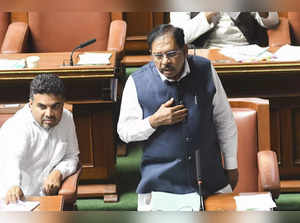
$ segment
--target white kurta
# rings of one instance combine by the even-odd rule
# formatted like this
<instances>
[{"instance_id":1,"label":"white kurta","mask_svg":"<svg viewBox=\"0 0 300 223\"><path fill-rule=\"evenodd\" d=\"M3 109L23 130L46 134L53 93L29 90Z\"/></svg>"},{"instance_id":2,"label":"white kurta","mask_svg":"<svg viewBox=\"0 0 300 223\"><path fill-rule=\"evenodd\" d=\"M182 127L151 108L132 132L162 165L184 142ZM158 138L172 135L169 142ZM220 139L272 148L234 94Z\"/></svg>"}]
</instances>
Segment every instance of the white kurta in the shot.
<instances>
[{"instance_id":1,"label":"white kurta","mask_svg":"<svg viewBox=\"0 0 300 223\"><path fill-rule=\"evenodd\" d=\"M61 120L56 126L47 130L43 128L34 120L28 104L21 109L15 115L4 123L0 130L0 177L1 181L0 186L0 197L4 197L9 188L15 185L20 186L25 196L32 195L43 195L42 190L43 183L51 171L55 169L60 171L63 175L63 179L75 172L79 160L78 156L79 152L77 138L72 113L64 109Z\"/></svg>"}]
</instances>

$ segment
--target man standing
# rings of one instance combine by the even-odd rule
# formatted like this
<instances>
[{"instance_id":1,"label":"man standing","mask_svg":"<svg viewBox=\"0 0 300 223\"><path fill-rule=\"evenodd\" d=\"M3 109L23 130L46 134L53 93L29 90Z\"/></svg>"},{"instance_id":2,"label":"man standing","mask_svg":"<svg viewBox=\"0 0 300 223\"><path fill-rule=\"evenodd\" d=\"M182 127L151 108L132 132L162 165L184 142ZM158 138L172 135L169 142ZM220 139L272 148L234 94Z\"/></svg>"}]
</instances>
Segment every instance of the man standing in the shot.
<instances>
[{"instance_id":1,"label":"man standing","mask_svg":"<svg viewBox=\"0 0 300 223\"><path fill-rule=\"evenodd\" d=\"M138 210L147 210L151 202L151 191L158 191L182 194L197 192L195 165L195 151L200 150L200 156L203 181L203 188L206 195L212 194L216 192L231 192L231 188L235 187L238 179L237 160L237 130L226 95L219 79L210 61L201 57L187 55L187 47L184 43L184 34L182 29L164 24L152 30L148 37L148 42L153 59L154 60L129 77L124 89L118 126L118 133L124 142L144 141L144 148L141 169L141 180L137 188L138 198ZM221 152L223 156L225 172L221 160Z\"/></svg>"},{"instance_id":2,"label":"man standing","mask_svg":"<svg viewBox=\"0 0 300 223\"><path fill-rule=\"evenodd\" d=\"M49 74L42 74L36 76L32 81L30 87L30 98L28 103L11 118L5 122L0 131L0 140L1 150L0 163L1 167L0 172L1 179L0 188L0 196L6 200L6 203L14 203L25 196L32 195L36 196L43 195L53 195L57 194L63 180L68 176L75 172L78 164L78 156L79 152L77 138L72 114L64 108L64 86L62 80L55 75Z\"/></svg>"}]
</instances>

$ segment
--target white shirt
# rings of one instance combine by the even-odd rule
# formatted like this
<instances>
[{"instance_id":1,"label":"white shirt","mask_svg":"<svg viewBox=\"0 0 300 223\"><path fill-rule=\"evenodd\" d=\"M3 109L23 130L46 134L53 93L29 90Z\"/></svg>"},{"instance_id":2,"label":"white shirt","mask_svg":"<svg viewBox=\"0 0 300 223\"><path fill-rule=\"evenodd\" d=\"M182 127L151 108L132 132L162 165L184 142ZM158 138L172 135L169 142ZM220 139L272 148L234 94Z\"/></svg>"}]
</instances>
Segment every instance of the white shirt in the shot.
<instances>
[{"instance_id":1,"label":"white shirt","mask_svg":"<svg viewBox=\"0 0 300 223\"><path fill-rule=\"evenodd\" d=\"M73 120L72 113L64 109L60 122L55 126L47 130L41 127L37 121L33 117L28 104L21 109L15 115L4 123L0 130L0 143L1 147L0 154L0 197L4 198L8 190L13 186L20 186L25 196L32 195L38 196L43 194L41 189L45 179L54 170L58 170L62 173L63 179L75 172L77 167L79 150L75 128Z\"/></svg>"},{"instance_id":2,"label":"white shirt","mask_svg":"<svg viewBox=\"0 0 300 223\"><path fill-rule=\"evenodd\" d=\"M219 22L213 22L209 23L205 15L205 12L201 12L191 19L191 12L170 12L170 23L175 26L183 29L185 36L185 43L191 43L200 36L215 27L204 46L204 48L219 48L235 46L247 45L249 44L243 34L240 30L234 23L230 17L236 18L239 13L235 12L229 13L221 12L217 15L218 19L211 19ZM267 28L273 28L279 24L279 18L277 12L269 12L268 17L264 18L260 16L258 12L251 12L252 15L262 27Z\"/></svg>"}]
</instances>

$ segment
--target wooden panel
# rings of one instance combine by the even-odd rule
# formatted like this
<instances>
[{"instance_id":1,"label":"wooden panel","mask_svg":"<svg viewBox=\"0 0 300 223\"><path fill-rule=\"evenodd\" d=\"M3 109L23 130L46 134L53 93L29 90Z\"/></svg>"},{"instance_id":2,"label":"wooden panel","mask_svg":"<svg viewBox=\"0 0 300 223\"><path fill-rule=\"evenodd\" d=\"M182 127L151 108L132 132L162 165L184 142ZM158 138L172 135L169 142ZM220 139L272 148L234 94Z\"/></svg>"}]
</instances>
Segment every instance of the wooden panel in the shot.
<instances>
[{"instance_id":1,"label":"wooden panel","mask_svg":"<svg viewBox=\"0 0 300 223\"><path fill-rule=\"evenodd\" d=\"M115 150L114 137L113 114L112 110L114 106L111 102L106 104L73 104L73 113L77 131L80 153L80 160L83 167L80 179L107 179L115 172Z\"/></svg>"},{"instance_id":2,"label":"wooden panel","mask_svg":"<svg viewBox=\"0 0 300 223\"><path fill-rule=\"evenodd\" d=\"M147 53L148 49L146 38L149 32L151 32L153 28L160 24L167 23L169 22L169 18L168 13L158 12L123 12L123 18L127 23L127 35L125 48L127 52L133 51L135 52L144 54Z\"/></svg>"},{"instance_id":3,"label":"wooden panel","mask_svg":"<svg viewBox=\"0 0 300 223\"><path fill-rule=\"evenodd\" d=\"M293 162L294 166L299 166L300 168L300 108L299 108L292 110L292 118L293 116L292 123L292 129L294 142L293 151Z\"/></svg>"},{"instance_id":4,"label":"wooden panel","mask_svg":"<svg viewBox=\"0 0 300 223\"><path fill-rule=\"evenodd\" d=\"M77 110L77 106L74 106L73 116L74 116L75 123L76 127L77 135L80 151L80 160L82 164L82 165L89 166L94 166L93 157L93 152L92 145L93 143L91 123L91 112L87 111L83 111Z\"/></svg>"},{"instance_id":5,"label":"wooden panel","mask_svg":"<svg viewBox=\"0 0 300 223\"><path fill-rule=\"evenodd\" d=\"M292 157L293 142L292 138L291 125L291 113L290 109L286 108L282 108L280 113L281 123L281 129L282 149L283 164L282 168L286 167L290 167L293 166Z\"/></svg>"},{"instance_id":6,"label":"wooden panel","mask_svg":"<svg viewBox=\"0 0 300 223\"><path fill-rule=\"evenodd\" d=\"M271 132L271 149L275 151L277 154L278 162L280 167L282 163L281 149L280 144L281 143L280 138L280 121L279 110L277 109L270 109L270 122L271 128L270 126Z\"/></svg>"}]
</instances>

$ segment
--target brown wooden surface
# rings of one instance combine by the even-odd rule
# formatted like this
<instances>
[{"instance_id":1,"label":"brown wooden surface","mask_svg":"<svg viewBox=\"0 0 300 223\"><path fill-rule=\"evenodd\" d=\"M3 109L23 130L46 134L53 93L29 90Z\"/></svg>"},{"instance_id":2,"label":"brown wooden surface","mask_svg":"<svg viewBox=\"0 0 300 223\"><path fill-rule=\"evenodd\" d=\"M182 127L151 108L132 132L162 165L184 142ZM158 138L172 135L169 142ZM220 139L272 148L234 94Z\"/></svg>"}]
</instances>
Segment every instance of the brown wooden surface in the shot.
<instances>
[{"instance_id":1,"label":"brown wooden surface","mask_svg":"<svg viewBox=\"0 0 300 223\"><path fill-rule=\"evenodd\" d=\"M195 51L191 50L188 53L199 55L208 58L212 61L225 89L228 97L257 97L269 99L270 103L271 143L272 150L276 151L279 162L280 172L281 179L288 180L300 180L300 128L300 62L293 61L287 62L269 62L265 61L253 63L239 63L219 53L218 50L210 50L200 49ZM151 60L151 56L125 56L122 61L128 66L139 66L143 65ZM274 48L270 51L274 52L278 48Z\"/></svg>"},{"instance_id":2,"label":"brown wooden surface","mask_svg":"<svg viewBox=\"0 0 300 223\"><path fill-rule=\"evenodd\" d=\"M62 211L63 209L63 196L59 195L55 196L37 196L27 197L26 200L31 201L38 201L41 203L32 211Z\"/></svg>"},{"instance_id":3,"label":"brown wooden surface","mask_svg":"<svg viewBox=\"0 0 300 223\"><path fill-rule=\"evenodd\" d=\"M104 197L104 202L116 202L118 201L117 188L115 184L105 184L107 185L99 184L90 184L88 185L79 185L78 190L78 196L79 198L94 197Z\"/></svg>"},{"instance_id":4,"label":"brown wooden surface","mask_svg":"<svg viewBox=\"0 0 300 223\"><path fill-rule=\"evenodd\" d=\"M205 201L205 210L208 211L234 211L236 208L236 206L234 198L237 194L233 194L229 193L231 194L216 194L208 197Z\"/></svg>"},{"instance_id":5,"label":"brown wooden surface","mask_svg":"<svg viewBox=\"0 0 300 223\"><path fill-rule=\"evenodd\" d=\"M0 70L0 103L20 103L28 101L29 91L29 84L35 75L42 73L54 73L58 75L63 79L66 89L66 99L73 107L73 114L77 132L80 152L80 160L83 168L80 180L102 179L107 180L112 176L115 170L115 146L114 142L115 132L114 124L115 104L114 100L106 100L103 96L102 90L109 85L110 79L115 77L115 53L112 51L111 64L107 65L87 66L73 66L62 67L62 60L70 58L70 53L52 53L20 54L0 55L0 58L11 59L17 59L25 58L30 55L37 55L41 58L38 67L33 69L5 70Z\"/></svg>"},{"instance_id":6,"label":"brown wooden surface","mask_svg":"<svg viewBox=\"0 0 300 223\"><path fill-rule=\"evenodd\" d=\"M300 181L298 180L282 180L280 183L280 188L281 188L280 192L282 193L295 192L300 192Z\"/></svg>"},{"instance_id":7,"label":"brown wooden surface","mask_svg":"<svg viewBox=\"0 0 300 223\"><path fill-rule=\"evenodd\" d=\"M226 194L217 194L209 196L205 201L205 210L208 211L235 211L236 209L236 205L234 197L239 195L239 193L230 193ZM266 192L258 192L256 193L250 193L254 195L257 194L261 194Z\"/></svg>"}]
</instances>

